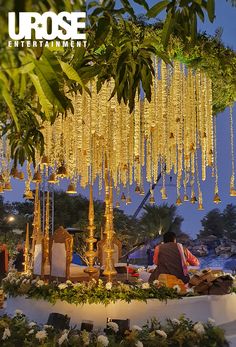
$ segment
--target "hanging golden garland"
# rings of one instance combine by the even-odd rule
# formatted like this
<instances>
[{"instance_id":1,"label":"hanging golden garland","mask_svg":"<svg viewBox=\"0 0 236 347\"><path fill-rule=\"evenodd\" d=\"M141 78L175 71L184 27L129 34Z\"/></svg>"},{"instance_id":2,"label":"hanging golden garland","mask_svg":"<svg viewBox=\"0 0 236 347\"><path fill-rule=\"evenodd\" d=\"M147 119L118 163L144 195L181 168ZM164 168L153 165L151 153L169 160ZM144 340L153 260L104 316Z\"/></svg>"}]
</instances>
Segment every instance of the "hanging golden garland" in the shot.
<instances>
[{"instance_id":1,"label":"hanging golden garland","mask_svg":"<svg viewBox=\"0 0 236 347\"><path fill-rule=\"evenodd\" d=\"M232 172L230 182L230 196L236 196L235 181L235 166L234 149L234 136L233 119L233 108L231 104L230 109L230 134L231 152Z\"/></svg>"}]
</instances>

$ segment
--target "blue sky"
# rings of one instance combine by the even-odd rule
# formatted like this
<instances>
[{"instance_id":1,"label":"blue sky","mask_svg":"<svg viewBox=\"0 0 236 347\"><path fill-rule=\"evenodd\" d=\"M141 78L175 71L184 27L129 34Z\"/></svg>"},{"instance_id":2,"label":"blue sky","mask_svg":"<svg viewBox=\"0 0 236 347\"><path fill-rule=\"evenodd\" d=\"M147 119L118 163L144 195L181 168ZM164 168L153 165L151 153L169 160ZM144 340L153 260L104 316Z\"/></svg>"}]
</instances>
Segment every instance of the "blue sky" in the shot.
<instances>
[{"instance_id":1,"label":"blue sky","mask_svg":"<svg viewBox=\"0 0 236 347\"><path fill-rule=\"evenodd\" d=\"M223 209L229 203L236 204L236 197L229 197L229 185L231 173L230 140L229 115L229 109L226 110L217 116L217 139L218 161L219 185L219 192L222 202L218 205L213 204L214 186L214 182L211 177L210 172L208 172L208 177L206 181L202 186L204 203L204 211L197 211L197 205L193 205L189 203L184 204L178 208L178 213L184 217L183 227L183 231L193 236L201 229L201 220L208 211L216 207ZM214 23L212 24L207 21L203 24L199 22L199 28L204 31L210 34L214 34L215 30L219 27L223 28L222 40L224 44L234 49L236 48L236 41L235 37L236 31L236 8L231 6L230 3L223 0L216 0L216 18ZM24 183L13 180L14 191L5 193L5 199L11 201L22 200L22 196L24 191ZM131 197L134 202L130 205L121 205L125 212L132 215L143 198L131 192ZM171 204L175 203L176 197L176 192L175 187L168 187L168 198L167 203ZM155 191L155 199L157 204L161 204L162 202L158 186ZM234 105L235 143L235 154L236 152L236 108ZM83 194L88 195L88 190L84 190L78 187L78 191ZM138 13L142 13L142 8L136 5L134 5ZM148 1L150 6L155 4L155 0ZM104 198L101 196L99 197L95 188L95 198ZM66 183L60 186L66 188ZM146 192L149 186L146 186ZM130 191L134 190L131 187Z\"/></svg>"}]
</instances>

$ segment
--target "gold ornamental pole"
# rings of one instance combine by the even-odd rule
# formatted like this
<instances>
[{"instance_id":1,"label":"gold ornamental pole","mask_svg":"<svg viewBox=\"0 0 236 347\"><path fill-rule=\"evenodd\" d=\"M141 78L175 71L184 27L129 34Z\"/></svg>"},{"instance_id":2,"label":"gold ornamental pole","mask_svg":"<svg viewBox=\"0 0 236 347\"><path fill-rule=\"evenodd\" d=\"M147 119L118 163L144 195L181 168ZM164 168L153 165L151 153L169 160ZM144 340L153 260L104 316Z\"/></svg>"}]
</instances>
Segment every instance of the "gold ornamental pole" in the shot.
<instances>
[{"instance_id":1,"label":"gold ornamental pole","mask_svg":"<svg viewBox=\"0 0 236 347\"><path fill-rule=\"evenodd\" d=\"M107 165L105 168L105 205L106 203L105 210L105 231L104 233L106 234L105 247L106 258L105 261L105 268L103 274L108 277L108 281L110 282L113 275L114 277L117 273L116 269L115 271L113 256L114 251L113 236L114 233L113 228L113 211L112 190L112 186L109 186L108 173Z\"/></svg>"},{"instance_id":2,"label":"gold ornamental pole","mask_svg":"<svg viewBox=\"0 0 236 347\"><path fill-rule=\"evenodd\" d=\"M35 195L34 204L34 217L33 224L32 241L32 255L34 254L35 244L37 237L39 224L38 226L38 215L39 195L39 183L36 183Z\"/></svg>"},{"instance_id":3,"label":"gold ornamental pole","mask_svg":"<svg viewBox=\"0 0 236 347\"><path fill-rule=\"evenodd\" d=\"M50 195L49 191L47 191L46 200L46 205L45 218L45 222L44 239L44 266L50 264L49 257L49 227L50 209Z\"/></svg>"},{"instance_id":4,"label":"gold ornamental pole","mask_svg":"<svg viewBox=\"0 0 236 347\"><path fill-rule=\"evenodd\" d=\"M30 248L29 235L29 223L27 223L26 228L26 235L24 251L24 272L27 273L29 271L30 267L29 249Z\"/></svg>"},{"instance_id":5,"label":"gold ornamental pole","mask_svg":"<svg viewBox=\"0 0 236 347\"><path fill-rule=\"evenodd\" d=\"M85 254L88 260L88 266L84 271L84 272L89 274L90 278L92 278L94 274L98 271L94 266L94 261L96 254L94 250L94 244L97 240L94 236L94 232L96 228L94 224L94 211L93 196L93 192L92 183L90 186L90 191L89 210L89 224L88 226L89 236L86 240L87 245L87 249L88 249Z\"/></svg>"}]
</instances>

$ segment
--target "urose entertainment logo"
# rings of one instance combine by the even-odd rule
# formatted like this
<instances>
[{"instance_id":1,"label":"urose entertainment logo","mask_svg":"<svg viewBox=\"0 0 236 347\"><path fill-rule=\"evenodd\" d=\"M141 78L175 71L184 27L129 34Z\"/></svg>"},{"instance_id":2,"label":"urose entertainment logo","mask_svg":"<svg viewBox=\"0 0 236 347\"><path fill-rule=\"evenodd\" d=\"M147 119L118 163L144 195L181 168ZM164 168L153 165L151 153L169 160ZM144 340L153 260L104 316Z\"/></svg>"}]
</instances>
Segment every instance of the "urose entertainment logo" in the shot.
<instances>
[{"instance_id":1,"label":"urose entertainment logo","mask_svg":"<svg viewBox=\"0 0 236 347\"><path fill-rule=\"evenodd\" d=\"M85 32L86 24L86 12L61 12L57 14L50 11L42 14L35 12L19 12L19 14L12 12L8 12L8 32L11 39L7 42L9 47L41 47L45 46L47 47L51 46L60 47L76 47L86 43L86 36Z\"/></svg>"}]
</instances>

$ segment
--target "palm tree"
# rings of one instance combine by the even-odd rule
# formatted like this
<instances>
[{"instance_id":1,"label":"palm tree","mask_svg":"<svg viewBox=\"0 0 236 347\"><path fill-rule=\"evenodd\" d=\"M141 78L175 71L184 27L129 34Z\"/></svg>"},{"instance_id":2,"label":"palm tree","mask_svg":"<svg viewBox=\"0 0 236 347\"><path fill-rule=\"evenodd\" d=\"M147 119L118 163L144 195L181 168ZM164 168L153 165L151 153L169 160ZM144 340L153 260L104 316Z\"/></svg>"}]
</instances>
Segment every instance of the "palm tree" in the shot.
<instances>
[{"instance_id":1,"label":"palm tree","mask_svg":"<svg viewBox=\"0 0 236 347\"><path fill-rule=\"evenodd\" d=\"M144 205L144 212L140 220L141 226L145 231L147 239L152 239L160 235L161 235L170 230L175 232L178 235L182 233L181 226L183 220L182 216L176 215L176 209L177 209L175 205L168 206L166 203L162 205L158 206Z\"/></svg>"}]
</instances>

